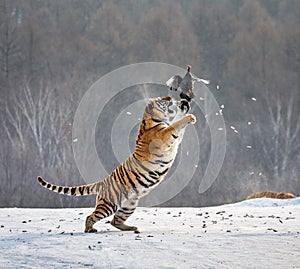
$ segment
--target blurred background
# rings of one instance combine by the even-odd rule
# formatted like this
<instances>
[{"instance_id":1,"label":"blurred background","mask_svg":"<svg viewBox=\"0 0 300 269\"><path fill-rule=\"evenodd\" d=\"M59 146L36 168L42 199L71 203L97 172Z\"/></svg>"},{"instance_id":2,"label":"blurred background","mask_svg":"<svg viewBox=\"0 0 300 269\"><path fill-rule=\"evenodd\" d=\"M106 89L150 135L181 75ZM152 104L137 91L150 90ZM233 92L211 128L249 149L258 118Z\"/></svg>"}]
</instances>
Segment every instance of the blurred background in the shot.
<instances>
[{"instance_id":1,"label":"blurred background","mask_svg":"<svg viewBox=\"0 0 300 269\"><path fill-rule=\"evenodd\" d=\"M84 184L75 163L72 151L72 124L75 112L83 95L94 82L107 73L121 66L141 62L163 62L183 67L190 64L195 75L211 80L210 90L220 104L227 128L227 149L224 163L218 178L205 193L198 194L198 187L210 155L210 137L208 127L203 116L199 123L203 131L200 149L201 160L192 181L176 196L162 206L206 206L240 201L252 192L268 190L291 192L300 195L300 27L300 0L221 0L217 1L201 0L146 1L142 0L112 1L80 0L0 0L0 89L1 115L0 136L1 140L0 155L0 207L78 207L93 206L95 197L64 197L50 192L40 187L36 181L36 175L43 175L48 181L63 185ZM105 158L107 144L103 136L111 128L98 122L96 142L99 155ZM113 161L107 160L113 170ZM103 99L107 92L103 89ZM109 120L109 110L105 114Z\"/></svg>"}]
</instances>

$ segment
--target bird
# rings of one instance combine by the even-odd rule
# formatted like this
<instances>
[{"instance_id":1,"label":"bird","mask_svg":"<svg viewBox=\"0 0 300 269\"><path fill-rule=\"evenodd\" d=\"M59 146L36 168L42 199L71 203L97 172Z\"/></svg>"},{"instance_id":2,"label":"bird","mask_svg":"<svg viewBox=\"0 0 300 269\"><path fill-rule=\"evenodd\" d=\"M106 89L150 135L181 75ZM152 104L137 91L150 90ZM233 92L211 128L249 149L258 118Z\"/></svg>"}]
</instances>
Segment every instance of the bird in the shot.
<instances>
[{"instance_id":1,"label":"bird","mask_svg":"<svg viewBox=\"0 0 300 269\"><path fill-rule=\"evenodd\" d=\"M179 75L172 76L166 83L166 85L170 88L171 92L172 90L177 91L179 87L181 91L180 94L180 98L183 99L188 100L186 101L190 102L194 96L193 91L195 82L202 82L207 85L211 82L209 80L201 79L197 77L193 74L190 72L192 67L190 66L192 65L187 65L187 72L183 78Z\"/></svg>"}]
</instances>

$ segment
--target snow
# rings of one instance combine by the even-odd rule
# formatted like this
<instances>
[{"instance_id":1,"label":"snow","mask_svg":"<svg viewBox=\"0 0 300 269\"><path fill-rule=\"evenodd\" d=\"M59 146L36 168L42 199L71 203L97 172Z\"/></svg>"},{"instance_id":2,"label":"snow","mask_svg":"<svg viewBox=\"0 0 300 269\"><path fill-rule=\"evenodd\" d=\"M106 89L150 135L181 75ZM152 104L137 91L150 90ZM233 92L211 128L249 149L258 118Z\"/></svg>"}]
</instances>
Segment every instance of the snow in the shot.
<instances>
[{"instance_id":1,"label":"snow","mask_svg":"<svg viewBox=\"0 0 300 269\"><path fill-rule=\"evenodd\" d=\"M243 201L238 203L214 207L198 208L137 208L136 212L129 218L128 223L138 226L141 233L125 232L119 231L103 220L95 225L99 232L95 234L87 234L83 233L85 217L92 212L93 208L75 209L34 209L6 208L0 209L0 260L2 268L178 268L300 268L300 198L286 200L268 199L256 199Z\"/></svg>"},{"instance_id":2,"label":"snow","mask_svg":"<svg viewBox=\"0 0 300 269\"><path fill-rule=\"evenodd\" d=\"M232 132L238 133L238 132L235 127L231 125L230 128L234 131Z\"/></svg>"}]
</instances>

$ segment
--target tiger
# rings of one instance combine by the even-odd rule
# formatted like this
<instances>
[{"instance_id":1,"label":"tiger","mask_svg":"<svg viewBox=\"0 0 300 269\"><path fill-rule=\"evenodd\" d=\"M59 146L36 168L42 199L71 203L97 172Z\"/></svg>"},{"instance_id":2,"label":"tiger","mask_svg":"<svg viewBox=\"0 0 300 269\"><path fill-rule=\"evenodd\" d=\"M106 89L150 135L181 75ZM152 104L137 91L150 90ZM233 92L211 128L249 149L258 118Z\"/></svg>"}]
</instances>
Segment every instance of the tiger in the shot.
<instances>
[{"instance_id":1,"label":"tiger","mask_svg":"<svg viewBox=\"0 0 300 269\"><path fill-rule=\"evenodd\" d=\"M37 177L39 183L44 187L54 192L61 194L77 196L88 195L97 195L95 208L92 214L87 216L85 224L85 232L90 233L94 233L98 230L93 227L95 223L104 218L114 215L110 224L123 231L130 231L139 232L137 227L126 225L125 222L134 212L138 204L139 199L146 195L160 183L164 179L171 167L175 159L180 144L187 126L196 122L196 117L188 112L190 108L189 104L185 104L185 100L177 101L168 96L163 97L150 98L144 110L143 116L139 128L134 151L123 163L117 166L113 172L101 181L90 184L79 186L60 186L52 184L46 181L40 176Z\"/></svg>"},{"instance_id":2,"label":"tiger","mask_svg":"<svg viewBox=\"0 0 300 269\"><path fill-rule=\"evenodd\" d=\"M285 199L289 199L296 198L296 196L294 194L282 192L265 191L263 192L259 192L252 194L247 197L247 199L262 198L268 198Z\"/></svg>"}]
</instances>

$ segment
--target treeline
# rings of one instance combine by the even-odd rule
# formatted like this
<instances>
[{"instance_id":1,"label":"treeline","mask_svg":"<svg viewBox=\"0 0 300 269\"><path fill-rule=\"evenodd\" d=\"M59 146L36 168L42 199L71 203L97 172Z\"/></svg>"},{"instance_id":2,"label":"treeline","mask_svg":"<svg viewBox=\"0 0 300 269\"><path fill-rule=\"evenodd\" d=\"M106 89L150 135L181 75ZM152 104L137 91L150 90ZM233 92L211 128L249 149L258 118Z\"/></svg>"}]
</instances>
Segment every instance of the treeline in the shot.
<instances>
[{"instance_id":1,"label":"treeline","mask_svg":"<svg viewBox=\"0 0 300 269\"><path fill-rule=\"evenodd\" d=\"M52 181L62 184L83 184L72 154L72 123L75 111L82 97L91 84L106 73L125 65L140 62L164 62L183 67L187 64L193 65L193 72L211 80L211 90L220 104L224 104L223 114L227 125L227 151L224 164L219 177L208 191L200 195L197 190L210 154L209 146L200 152L204 164L199 166L194 177L187 187L166 205L171 206L196 206L217 204L241 200L251 192L268 189L292 192L300 195L299 171L300 155L300 85L300 55L300 2L296 0L232 0L214 1L202 0L148 1L130 0L126 1L32 0L23 1L9 0L0 0L0 78L1 118L0 135L2 144L0 150L0 206L89 206L94 198L72 198L54 196L36 185L36 175L45 175ZM206 125L202 133L210 136ZM232 125L238 133L233 132ZM106 154L100 150L98 154Z\"/></svg>"}]
</instances>

